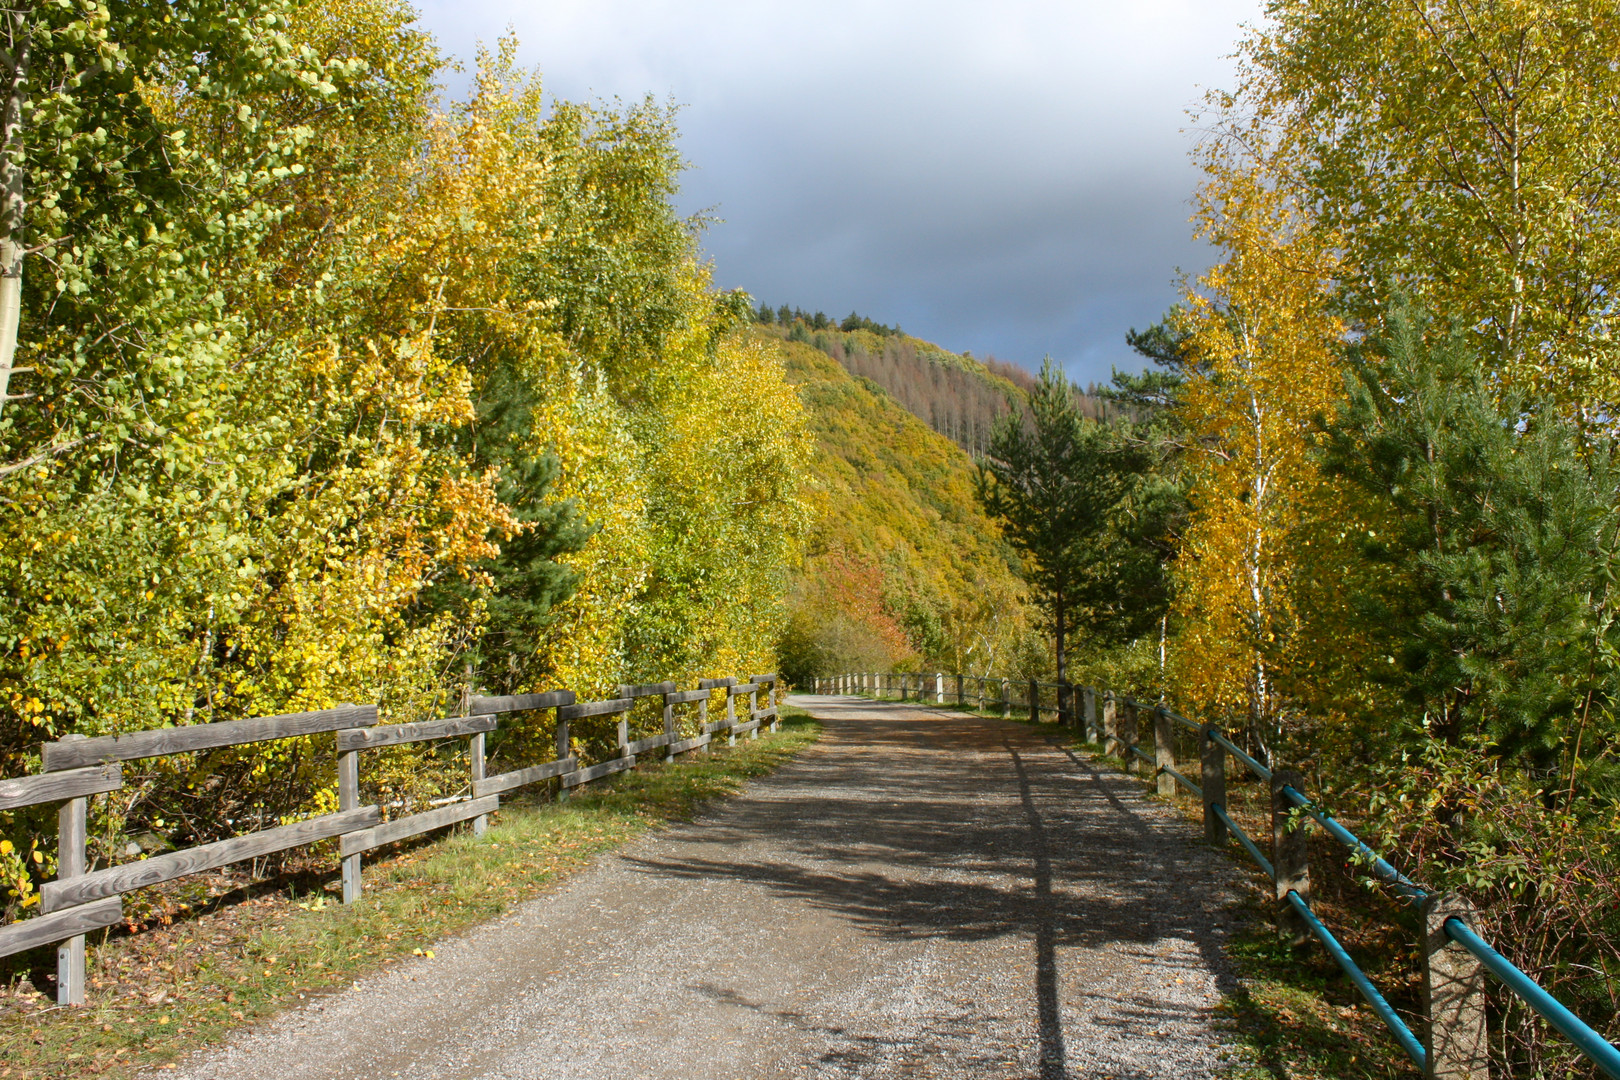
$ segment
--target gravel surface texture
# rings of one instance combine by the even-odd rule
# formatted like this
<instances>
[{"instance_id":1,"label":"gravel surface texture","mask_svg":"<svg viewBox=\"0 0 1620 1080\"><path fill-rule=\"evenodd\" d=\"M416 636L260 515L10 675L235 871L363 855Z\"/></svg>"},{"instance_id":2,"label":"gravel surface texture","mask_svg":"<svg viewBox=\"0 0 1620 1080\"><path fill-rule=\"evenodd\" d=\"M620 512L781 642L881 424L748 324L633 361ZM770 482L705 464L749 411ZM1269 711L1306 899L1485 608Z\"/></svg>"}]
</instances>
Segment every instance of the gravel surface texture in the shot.
<instances>
[{"instance_id":1,"label":"gravel surface texture","mask_svg":"<svg viewBox=\"0 0 1620 1080\"><path fill-rule=\"evenodd\" d=\"M182 1063L177 1075L191 1080L640 1078L883 1077L1206 1078L1218 1071L1221 1036L1213 1014L1226 973L1220 946L1236 917L1226 911L1235 878L1231 862L1202 846L1197 829L1145 796L1138 783L1054 745L1027 725L837 696L796 698L826 724L824 738L788 765L697 820L640 840L502 919L436 947L436 957L389 970Z\"/></svg>"}]
</instances>

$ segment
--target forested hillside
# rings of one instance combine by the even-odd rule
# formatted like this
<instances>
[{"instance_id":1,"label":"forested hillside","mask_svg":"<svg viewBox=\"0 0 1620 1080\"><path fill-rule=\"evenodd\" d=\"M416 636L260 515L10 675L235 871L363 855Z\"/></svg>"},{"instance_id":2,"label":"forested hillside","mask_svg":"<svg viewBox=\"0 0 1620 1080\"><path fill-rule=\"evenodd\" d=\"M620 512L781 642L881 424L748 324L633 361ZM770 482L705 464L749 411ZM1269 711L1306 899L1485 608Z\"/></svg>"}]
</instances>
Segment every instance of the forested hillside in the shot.
<instances>
[{"instance_id":1,"label":"forested hillside","mask_svg":"<svg viewBox=\"0 0 1620 1080\"><path fill-rule=\"evenodd\" d=\"M810 313L784 307L773 310L763 304L755 313L756 324L764 331L785 340L807 344L833 358L852 374L872 381L906 410L974 456L987 448L995 419L1011 410L1026 410L1026 396L1036 383L1033 376L1022 367L990 358L982 361L967 353L957 354L855 313L836 323L822 312ZM1077 398L1081 415L1100 420L1113 416L1118 407L1089 388Z\"/></svg>"},{"instance_id":2,"label":"forested hillside","mask_svg":"<svg viewBox=\"0 0 1620 1080\"><path fill-rule=\"evenodd\" d=\"M973 460L950 440L932 430L871 381L853 376L822 350L760 328L759 338L782 349L789 379L799 387L818 448L810 468L815 478L807 499L817 510L804 571L791 598L788 628L780 653L784 673L803 679L817 671L876 670L924 664L971 672L1043 670L1047 651L1016 569L1016 558L975 498Z\"/></svg>"}]
</instances>

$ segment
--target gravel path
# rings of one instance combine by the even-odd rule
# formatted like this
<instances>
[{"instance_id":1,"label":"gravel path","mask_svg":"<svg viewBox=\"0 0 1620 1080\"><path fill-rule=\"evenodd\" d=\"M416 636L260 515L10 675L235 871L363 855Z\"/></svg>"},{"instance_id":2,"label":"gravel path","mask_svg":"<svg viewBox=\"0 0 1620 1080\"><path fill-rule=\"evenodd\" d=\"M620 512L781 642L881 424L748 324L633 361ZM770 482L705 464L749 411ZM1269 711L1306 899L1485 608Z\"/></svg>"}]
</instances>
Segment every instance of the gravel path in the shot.
<instances>
[{"instance_id":1,"label":"gravel path","mask_svg":"<svg viewBox=\"0 0 1620 1080\"><path fill-rule=\"evenodd\" d=\"M1214 1074L1221 1040L1211 1017L1225 969L1218 947L1232 918L1222 910L1234 880L1231 864L1198 843L1199 831L1144 797L1137 783L1072 756L1024 725L847 697L798 697L827 726L821 742L698 821L647 837L498 921L436 947L436 957L382 973L182 1064L178 1075L194 1080L642 1078L883 1077L1198 1078Z\"/></svg>"}]
</instances>

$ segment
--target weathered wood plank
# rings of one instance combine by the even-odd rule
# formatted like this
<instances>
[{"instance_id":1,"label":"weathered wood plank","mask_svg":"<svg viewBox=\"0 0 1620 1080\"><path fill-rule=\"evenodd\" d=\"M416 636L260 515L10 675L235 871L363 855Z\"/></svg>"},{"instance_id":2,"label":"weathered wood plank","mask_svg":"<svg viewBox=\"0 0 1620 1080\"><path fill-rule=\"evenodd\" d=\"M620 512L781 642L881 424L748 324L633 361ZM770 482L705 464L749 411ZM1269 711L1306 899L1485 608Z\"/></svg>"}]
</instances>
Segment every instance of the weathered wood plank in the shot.
<instances>
[{"instance_id":1,"label":"weathered wood plank","mask_svg":"<svg viewBox=\"0 0 1620 1080\"><path fill-rule=\"evenodd\" d=\"M664 699L666 704L673 705L708 700L711 696L711 691L704 689L667 694Z\"/></svg>"},{"instance_id":2,"label":"weathered wood plank","mask_svg":"<svg viewBox=\"0 0 1620 1080\"><path fill-rule=\"evenodd\" d=\"M764 674L755 674L749 676L749 681L757 684L774 683L778 681L779 677L777 673L766 673Z\"/></svg>"},{"instance_id":3,"label":"weathered wood plank","mask_svg":"<svg viewBox=\"0 0 1620 1080\"><path fill-rule=\"evenodd\" d=\"M638 755L650 750L669 745L673 741L673 736L668 734L661 734L648 738L626 743L624 747L624 753L631 755Z\"/></svg>"},{"instance_id":4,"label":"weathered wood plank","mask_svg":"<svg viewBox=\"0 0 1620 1080\"><path fill-rule=\"evenodd\" d=\"M546 709L575 704L576 696L573 691L562 690L533 694L502 696L473 695L469 701L469 712L478 715Z\"/></svg>"},{"instance_id":5,"label":"weathered wood plank","mask_svg":"<svg viewBox=\"0 0 1620 1080\"><path fill-rule=\"evenodd\" d=\"M69 879L46 883L42 888L42 911L49 913L83 903L309 843L375 825L380 821L380 812L375 805L325 815L275 828L100 870Z\"/></svg>"},{"instance_id":6,"label":"weathered wood plank","mask_svg":"<svg viewBox=\"0 0 1620 1080\"><path fill-rule=\"evenodd\" d=\"M607 775L632 768L634 764L633 760L627 757L620 757L562 775L562 782L565 787L576 786Z\"/></svg>"},{"instance_id":7,"label":"weathered wood plank","mask_svg":"<svg viewBox=\"0 0 1620 1080\"><path fill-rule=\"evenodd\" d=\"M733 734L745 734L756 730L761 726L761 721L757 719L734 725L731 730Z\"/></svg>"},{"instance_id":8,"label":"weathered wood plank","mask_svg":"<svg viewBox=\"0 0 1620 1080\"><path fill-rule=\"evenodd\" d=\"M475 715L411 723L383 725L370 728L342 730L337 734L337 748L339 752L372 748L469 735L494 730L499 723L496 715Z\"/></svg>"},{"instance_id":9,"label":"weathered wood plank","mask_svg":"<svg viewBox=\"0 0 1620 1080\"><path fill-rule=\"evenodd\" d=\"M52 914L12 923L0 928L0 956L8 955L78 936L88 931L118 924L122 919L122 904L120 896L112 896L91 903L74 906Z\"/></svg>"},{"instance_id":10,"label":"weathered wood plank","mask_svg":"<svg viewBox=\"0 0 1620 1080\"><path fill-rule=\"evenodd\" d=\"M723 718L712 722L702 724L701 729L704 734L710 734L722 731L728 728L733 724L731 718Z\"/></svg>"},{"instance_id":11,"label":"weathered wood plank","mask_svg":"<svg viewBox=\"0 0 1620 1080\"><path fill-rule=\"evenodd\" d=\"M633 707L635 700L628 698L617 699L564 706L558 709L558 719L566 721L590 717L622 713Z\"/></svg>"},{"instance_id":12,"label":"weathered wood plank","mask_svg":"<svg viewBox=\"0 0 1620 1080\"><path fill-rule=\"evenodd\" d=\"M368 828L343 835L340 842L342 856L355 855L392 842L405 839L495 811L500 803L497 795L483 797L451 804L420 813L378 824Z\"/></svg>"},{"instance_id":13,"label":"weathered wood plank","mask_svg":"<svg viewBox=\"0 0 1620 1080\"><path fill-rule=\"evenodd\" d=\"M349 728L369 727L377 724L377 705L345 705L334 709L180 727L47 743L42 746L43 768L49 772L119 761L133 760L306 735Z\"/></svg>"},{"instance_id":14,"label":"weathered wood plank","mask_svg":"<svg viewBox=\"0 0 1620 1080\"><path fill-rule=\"evenodd\" d=\"M716 689L735 685L740 681L734 677L728 677L726 678L720 678L700 679L698 684L700 689Z\"/></svg>"},{"instance_id":15,"label":"weathered wood plank","mask_svg":"<svg viewBox=\"0 0 1620 1080\"><path fill-rule=\"evenodd\" d=\"M620 685L618 689L618 697L623 698L637 699L657 695L662 695L675 692L677 685L672 680L653 684L625 685Z\"/></svg>"},{"instance_id":16,"label":"weathered wood plank","mask_svg":"<svg viewBox=\"0 0 1620 1080\"><path fill-rule=\"evenodd\" d=\"M756 692L763 688L759 684L753 683L741 683L728 687L727 692L728 696L734 697Z\"/></svg>"},{"instance_id":17,"label":"weathered wood plank","mask_svg":"<svg viewBox=\"0 0 1620 1080\"><path fill-rule=\"evenodd\" d=\"M121 766L116 763L99 766L0 780L0 810L74 798L115 790L122 786Z\"/></svg>"},{"instance_id":18,"label":"weathered wood plank","mask_svg":"<svg viewBox=\"0 0 1620 1080\"><path fill-rule=\"evenodd\" d=\"M534 783L557 776L577 768L577 757L570 757L537 766L511 771L473 782L472 794L475 799Z\"/></svg>"},{"instance_id":19,"label":"weathered wood plank","mask_svg":"<svg viewBox=\"0 0 1620 1080\"><path fill-rule=\"evenodd\" d=\"M668 751L671 755L677 755L695 749L709 745L712 738L708 733L670 743Z\"/></svg>"},{"instance_id":20,"label":"weathered wood plank","mask_svg":"<svg viewBox=\"0 0 1620 1080\"><path fill-rule=\"evenodd\" d=\"M778 716L778 709L768 707L750 711L750 718L755 720L776 719Z\"/></svg>"}]
</instances>

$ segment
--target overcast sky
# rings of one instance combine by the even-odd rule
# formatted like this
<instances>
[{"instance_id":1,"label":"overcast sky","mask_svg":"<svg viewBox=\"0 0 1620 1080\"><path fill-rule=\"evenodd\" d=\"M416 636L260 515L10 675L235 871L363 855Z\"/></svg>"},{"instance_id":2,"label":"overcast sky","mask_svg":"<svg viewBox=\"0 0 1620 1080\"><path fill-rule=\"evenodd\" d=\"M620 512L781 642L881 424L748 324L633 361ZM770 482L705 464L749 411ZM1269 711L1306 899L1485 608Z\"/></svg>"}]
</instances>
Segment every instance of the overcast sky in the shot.
<instances>
[{"instance_id":1,"label":"overcast sky","mask_svg":"<svg viewBox=\"0 0 1620 1080\"><path fill-rule=\"evenodd\" d=\"M1034 368L1050 353L1079 381L1106 380L1111 365L1141 367L1122 341L1126 329L1151 324L1175 299L1178 270L1201 272L1211 255L1190 240L1188 198L1198 178L1188 163L1187 109L1209 88L1227 85L1239 25L1259 19L1259 0L825 2L602 0L419 0L424 24L449 52L470 59L475 45L515 28L526 64L540 67L549 91L566 98L655 96L680 103L681 149L692 165L683 182L682 210L710 209L722 219L703 239L721 287L746 289L758 299L841 317L853 309L954 350L995 355Z\"/></svg>"}]
</instances>

